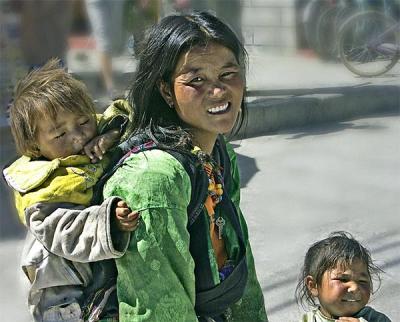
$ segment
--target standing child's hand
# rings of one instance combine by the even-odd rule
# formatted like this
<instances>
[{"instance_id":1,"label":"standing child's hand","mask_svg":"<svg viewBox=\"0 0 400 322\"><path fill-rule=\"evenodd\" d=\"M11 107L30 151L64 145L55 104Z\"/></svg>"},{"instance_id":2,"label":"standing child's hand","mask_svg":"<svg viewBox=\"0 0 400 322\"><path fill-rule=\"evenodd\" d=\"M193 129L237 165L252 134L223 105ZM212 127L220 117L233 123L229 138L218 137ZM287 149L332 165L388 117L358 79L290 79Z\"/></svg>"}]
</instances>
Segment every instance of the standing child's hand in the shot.
<instances>
[{"instance_id":1,"label":"standing child's hand","mask_svg":"<svg viewBox=\"0 0 400 322\"><path fill-rule=\"evenodd\" d=\"M83 153L87 155L91 160L92 164L93 163L97 162L102 159L104 155L118 140L120 136L119 130L111 130L103 134L95 137L85 145L83 149Z\"/></svg>"},{"instance_id":2,"label":"standing child's hand","mask_svg":"<svg viewBox=\"0 0 400 322\"><path fill-rule=\"evenodd\" d=\"M140 218L140 213L138 212L132 212L128 206L125 201L121 200L119 202L118 200L115 210L115 221L118 229L122 231L126 231L129 232L136 230L138 226Z\"/></svg>"}]
</instances>

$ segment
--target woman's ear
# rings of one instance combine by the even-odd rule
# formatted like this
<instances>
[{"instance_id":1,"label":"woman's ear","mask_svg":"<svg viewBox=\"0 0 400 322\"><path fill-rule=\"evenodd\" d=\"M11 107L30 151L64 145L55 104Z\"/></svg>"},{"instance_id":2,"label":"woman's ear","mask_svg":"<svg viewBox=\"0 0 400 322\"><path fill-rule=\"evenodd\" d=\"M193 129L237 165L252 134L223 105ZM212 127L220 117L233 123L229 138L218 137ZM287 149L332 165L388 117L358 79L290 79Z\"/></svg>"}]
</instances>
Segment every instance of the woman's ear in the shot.
<instances>
[{"instance_id":1,"label":"woman's ear","mask_svg":"<svg viewBox=\"0 0 400 322\"><path fill-rule=\"evenodd\" d=\"M169 106L172 108L174 104L173 102L173 98L172 93L170 86L163 80L159 82L159 90L161 95Z\"/></svg>"},{"instance_id":2,"label":"woman's ear","mask_svg":"<svg viewBox=\"0 0 400 322\"><path fill-rule=\"evenodd\" d=\"M309 275L305 278L305 283L308 290L314 298L318 296L318 289L317 284L313 277Z\"/></svg>"}]
</instances>

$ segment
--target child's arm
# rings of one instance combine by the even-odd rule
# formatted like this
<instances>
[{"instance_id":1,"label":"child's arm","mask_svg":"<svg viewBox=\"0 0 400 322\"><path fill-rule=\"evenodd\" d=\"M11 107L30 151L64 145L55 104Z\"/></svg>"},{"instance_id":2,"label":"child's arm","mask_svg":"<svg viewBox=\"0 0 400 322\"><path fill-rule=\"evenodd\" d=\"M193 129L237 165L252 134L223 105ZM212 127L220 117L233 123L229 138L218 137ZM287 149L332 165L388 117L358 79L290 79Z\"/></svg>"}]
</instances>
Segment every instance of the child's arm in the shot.
<instances>
[{"instance_id":1,"label":"child's arm","mask_svg":"<svg viewBox=\"0 0 400 322\"><path fill-rule=\"evenodd\" d=\"M73 261L82 262L88 262L121 257L124 253L129 243L130 232L136 229L139 216L129 210L125 204L120 204L121 199L116 197L109 197L101 205L97 205L86 208L82 206L70 203L38 203L26 209L25 213L27 226L38 241L44 245L48 250L54 254ZM123 220L116 218L121 216Z\"/></svg>"}]
</instances>

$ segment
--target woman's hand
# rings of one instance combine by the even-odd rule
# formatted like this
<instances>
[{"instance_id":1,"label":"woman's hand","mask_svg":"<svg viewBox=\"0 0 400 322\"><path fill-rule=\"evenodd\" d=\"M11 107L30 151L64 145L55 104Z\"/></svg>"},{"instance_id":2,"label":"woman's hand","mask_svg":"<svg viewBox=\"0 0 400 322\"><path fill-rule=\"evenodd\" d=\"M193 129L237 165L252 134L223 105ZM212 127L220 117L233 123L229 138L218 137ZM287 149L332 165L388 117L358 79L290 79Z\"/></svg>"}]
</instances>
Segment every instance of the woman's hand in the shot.
<instances>
[{"instance_id":1,"label":"woman's hand","mask_svg":"<svg viewBox=\"0 0 400 322\"><path fill-rule=\"evenodd\" d=\"M121 231L130 232L136 230L139 224L140 220L140 213L138 212L132 212L128 206L125 201L121 200L119 202L118 200L115 210L115 217L114 217L117 228Z\"/></svg>"},{"instance_id":2,"label":"woman's hand","mask_svg":"<svg viewBox=\"0 0 400 322\"><path fill-rule=\"evenodd\" d=\"M102 159L105 153L117 142L120 137L120 131L115 129L107 132L101 135L95 137L84 146L83 150L83 154L86 154L90 158L92 163L95 163Z\"/></svg>"}]
</instances>

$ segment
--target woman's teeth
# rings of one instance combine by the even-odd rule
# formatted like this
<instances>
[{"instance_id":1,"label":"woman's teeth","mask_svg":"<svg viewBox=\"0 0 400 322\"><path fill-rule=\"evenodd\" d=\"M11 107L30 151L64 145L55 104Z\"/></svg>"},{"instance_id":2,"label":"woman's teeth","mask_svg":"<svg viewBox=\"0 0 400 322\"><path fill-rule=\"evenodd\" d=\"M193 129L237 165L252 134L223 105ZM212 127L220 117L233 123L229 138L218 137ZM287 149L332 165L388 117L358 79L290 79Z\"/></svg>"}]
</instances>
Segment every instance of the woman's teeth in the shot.
<instances>
[{"instance_id":1,"label":"woman's teeth","mask_svg":"<svg viewBox=\"0 0 400 322\"><path fill-rule=\"evenodd\" d=\"M225 112L228 109L229 103L225 103L225 104L211 108L207 110L209 112L207 113L213 114L217 114Z\"/></svg>"}]
</instances>

